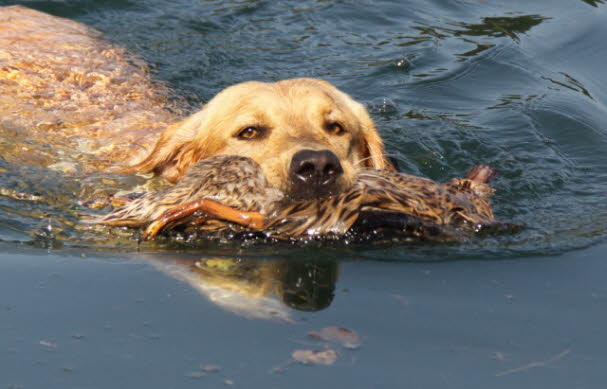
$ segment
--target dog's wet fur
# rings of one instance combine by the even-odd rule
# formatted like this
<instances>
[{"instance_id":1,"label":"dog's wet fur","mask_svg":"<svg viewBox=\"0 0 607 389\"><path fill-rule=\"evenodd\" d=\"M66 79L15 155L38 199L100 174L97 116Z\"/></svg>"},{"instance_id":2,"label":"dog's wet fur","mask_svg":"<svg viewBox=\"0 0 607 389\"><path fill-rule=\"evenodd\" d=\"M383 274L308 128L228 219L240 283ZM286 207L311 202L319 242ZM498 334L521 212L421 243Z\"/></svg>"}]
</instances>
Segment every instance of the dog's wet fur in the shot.
<instances>
[{"instance_id":1,"label":"dog's wet fur","mask_svg":"<svg viewBox=\"0 0 607 389\"><path fill-rule=\"evenodd\" d=\"M177 105L170 104L171 92L166 86L153 81L143 63L120 47L104 40L98 32L79 23L18 6L0 7L0 105L1 129L57 151L41 157L29 155L26 148L16 148L6 153L8 162L54 166L66 148L77 155L78 170L85 172L108 170L125 173L152 172L178 185L163 191L145 195L101 220L107 224L140 226L157 221L169 210L173 212L167 220L169 226L189 221L202 205L189 200L209 199L216 202L202 204L208 212L212 207L214 214L195 220L204 225L221 220L222 212L228 212L248 227L272 230L278 235L339 234L379 212L384 221L394 220L394 213L408 216L427 225L474 225L491 223L494 218L487 198L491 191L486 182L493 173L486 167L470 173L468 178L441 185L429 180L398 173L386 157L382 140L365 107L326 81L308 78L266 82L250 81L231 86L220 92L201 109L183 119ZM176 211L188 199L190 208Z\"/></svg>"}]
</instances>

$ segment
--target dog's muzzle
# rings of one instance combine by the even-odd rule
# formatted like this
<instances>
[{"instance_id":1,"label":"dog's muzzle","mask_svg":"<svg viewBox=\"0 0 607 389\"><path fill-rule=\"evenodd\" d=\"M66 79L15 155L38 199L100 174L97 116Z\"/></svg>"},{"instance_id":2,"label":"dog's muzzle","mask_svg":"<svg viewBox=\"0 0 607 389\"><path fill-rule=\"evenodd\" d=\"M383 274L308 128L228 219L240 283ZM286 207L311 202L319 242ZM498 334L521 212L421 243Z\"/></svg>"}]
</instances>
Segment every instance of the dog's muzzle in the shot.
<instances>
[{"instance_id":1,"label":"dog's muzzle","mask_svg":"<svg viewBox=\"0 0 607 389\"><path fill-rule=\"evenodd\" d=\"M338 180L343 174L343 169L337 156L332 152L328 150L316 150L304 149L294 154L290 164L289 173L291 184L291 196L296 199L302 199L304 200L325 197L338 193Z\"/></svg>"}]
</instances>

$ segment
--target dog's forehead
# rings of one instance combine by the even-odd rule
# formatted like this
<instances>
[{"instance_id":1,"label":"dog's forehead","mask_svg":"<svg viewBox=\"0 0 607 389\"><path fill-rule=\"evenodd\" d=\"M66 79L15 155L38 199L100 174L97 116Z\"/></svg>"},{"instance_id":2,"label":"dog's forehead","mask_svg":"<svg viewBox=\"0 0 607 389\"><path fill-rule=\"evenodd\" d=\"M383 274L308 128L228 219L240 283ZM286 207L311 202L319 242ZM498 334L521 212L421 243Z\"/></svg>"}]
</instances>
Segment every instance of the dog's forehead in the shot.
<instances>
[{"instance_id":1,"label":"dog's forehead","mask_svg":"<svg viewBox=\"0 0 607 389\"><path fill-rule=\"evenodd\" d=\"M290 102L293 104L301 104L302 102L319 106L332 107L338 107L343 106L346 104L344 100L340 95L337 89L331 86L327 85L311 83L284 83L286 84L277 83L277 92Z\"/></svg>"},{"instance_id":2,"label":"dog's forehead","mask_svg":"<svg viewBox=\"0 0 607 389\"><path fill-rule=\"evenodd\" d=\"M224 109L228 109L237 114L256 112L261 114L280 115L296 115L300 114L306 116L312 115L321 116L333 116L350 113L349 100L346 95L329 85L310 83L267 83L252 82L239 84L224 91L221 95L221 102L217 101Z\"/></svg>"}]
</instances>

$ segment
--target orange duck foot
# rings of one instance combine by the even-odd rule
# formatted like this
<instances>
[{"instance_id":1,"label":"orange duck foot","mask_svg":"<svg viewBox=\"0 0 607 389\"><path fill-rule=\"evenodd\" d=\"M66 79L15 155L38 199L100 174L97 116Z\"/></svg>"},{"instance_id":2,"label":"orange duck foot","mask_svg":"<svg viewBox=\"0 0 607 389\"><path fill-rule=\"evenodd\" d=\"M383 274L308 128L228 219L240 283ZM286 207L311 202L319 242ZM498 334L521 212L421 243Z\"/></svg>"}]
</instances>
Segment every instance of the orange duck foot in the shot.
<instances>
[{"instance_id":1,"label":"orange duck foot","mask_svg":"<svg viewBox=\"0 0 607 389\"><path fill-rule=\"evenodd\" d=\"M157 219L152 222L146 229L143 235L143 240L148 240L153 238L167 226L176 224L175 222L186 220L195 213L199 212L208 216L204 217L198 217L195 221L197 224L208 219L219 219L239 224L254 229L262 229L264 225L265 219L260 213L240 211L208 199L200 199L200 200L189 202L170 209L166 211Z\"/></svg>"}]
</instances>

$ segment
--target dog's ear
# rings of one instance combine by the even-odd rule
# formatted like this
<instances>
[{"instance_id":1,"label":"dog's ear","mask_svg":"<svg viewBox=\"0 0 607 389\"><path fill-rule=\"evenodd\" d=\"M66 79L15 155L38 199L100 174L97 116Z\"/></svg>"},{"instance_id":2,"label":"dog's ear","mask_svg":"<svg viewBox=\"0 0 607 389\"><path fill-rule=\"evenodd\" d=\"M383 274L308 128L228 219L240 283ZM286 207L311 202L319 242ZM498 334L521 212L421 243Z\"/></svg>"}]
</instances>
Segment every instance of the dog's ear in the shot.
<instances>
[{"instance_id":1,"label":"dog's ear","mask_svg":"<svg viewBox=\"0 0 607 389\"><path fill-rule=\"evenodd\" d=\"M163 131L150 154L145 159L133 166L124 170L125 173L142 172L146 173L152 172L172 182L176 182L183 176L190 165L208 155L208 146L205 141L201 136L206 114L204 109L180 122L172 125Z\"/></svg>"},{"instance_id":2,"label":"dog's ear","mask_svg":"<svg viewBox=\"0 0 607 389\"><path fill-rule=\"evenodd\" d=\"M363 160L365 166L377 169L385 169L396 170L390 161L386 156L383 141L377 129L366 108L362 104L357 102L350 96L340 91L330 84L321 80L317 80L325 87L332 91L332 93L341 96L342 100L352 111L359 123L361 134L361 152Z\"/></svg>"},{"instance_id":3,"label":"dog's ear","mask_svg":"<svg viewBox=\"0 0 607 389\"><path fill-rule=\"evenodd\" d=\"M362 154L365 162L365 166L377 169L386 169L395 170L395 168L386 156L383 141L370 116L365 107L361 103L356 103L355 112L361 125L362 137Z\"/></svg>"}]
</instances>

